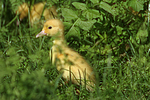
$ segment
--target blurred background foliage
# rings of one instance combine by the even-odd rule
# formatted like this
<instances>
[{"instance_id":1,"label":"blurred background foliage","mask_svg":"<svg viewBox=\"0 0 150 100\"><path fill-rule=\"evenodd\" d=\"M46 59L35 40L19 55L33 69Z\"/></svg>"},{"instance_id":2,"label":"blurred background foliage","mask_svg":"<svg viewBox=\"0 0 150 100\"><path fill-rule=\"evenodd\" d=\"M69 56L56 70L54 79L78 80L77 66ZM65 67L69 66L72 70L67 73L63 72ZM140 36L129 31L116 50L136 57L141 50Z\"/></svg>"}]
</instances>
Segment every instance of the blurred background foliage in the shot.
<instances>
[{"instance_id":1,"label":"blurred background foliage","mask_svg":"<svg viewBox=\"0 0 150 100\"><path fill-rule=\"evenodd\" d=\"M96 73L97 85L94 93L90 93L80 86L76 86L72 84L66 84L50 61L49 56L49 51L52 45L52 39L49 37L45 37L36 39L35 36L42 30L42 25L32 27L30 26L28 17L22 21L18 27L15 22L20 18L16 15L16 11L19 5L25 2L31 5L44 0L1 0L0 3L0 70L0 100L15 99L23 100L26 99L30 100L53 99L114 99L150 99L150 79L149 81L150 73L150 38L149 34L150 30L149 25L149 14L148 10L149 0L60 0L47 0L47 6L55 5L57 8L58 18L62 20L65 26L65 37L69 46L82 55L91 65ZM79 92L78 94L76 89L78 87Z\"/></svg>"}]
</instances>

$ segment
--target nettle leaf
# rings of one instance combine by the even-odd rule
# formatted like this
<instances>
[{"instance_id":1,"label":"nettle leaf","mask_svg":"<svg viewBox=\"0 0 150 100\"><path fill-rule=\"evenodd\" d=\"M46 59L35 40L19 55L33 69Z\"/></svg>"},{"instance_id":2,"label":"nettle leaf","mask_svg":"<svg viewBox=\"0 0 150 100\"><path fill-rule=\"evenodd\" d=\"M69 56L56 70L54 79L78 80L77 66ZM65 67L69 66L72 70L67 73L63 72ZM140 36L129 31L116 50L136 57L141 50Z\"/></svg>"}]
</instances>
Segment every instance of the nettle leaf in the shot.
<instances>
[{"instance_id":1,"label":"nettle leaf","mask_svg":"<svg viewBox=\"0 0 150 100\"><path fill-rule=\"evenodd\" d=\"M141 42L146 42L147 41L148 33L147 28L144 22L143 25L142 24L138 31L136 37L136 39L139 43L140 41L141 39Z\"/></svg>"},{"instance_id":2,"label":"nettle leaf","mask_svg":"<svg viewBox=\"0 0 150 100\"><path fill-rule=\"evenodd\" d=\"M77 19L79 20L76 22L76 25L80 27L80 28L84 30L89 31L90 29L96 21L97 20L93 20L83 21L81 19Z\"/></svg>"},{"instance_id":3,"label":"nettle leaf","mask_svg":"<svg viewBox=\"0 0 150 100\"><path fill-rule=\"evenodd\" d=\"M92 9L87 10L89 11L85 11L87 12L82 15L84 16L88 19L90 19L100 17L100 14L98 10Z\"/></svg>"},{"instance_id":4,"label":"nettle leaf","mask_svg":"<svg viewBox=\"0 0 150 100\"><path fill-rule=\"evenodd\" d=\"M59 0L47 0L47 3L52 3L50 4L54 3L55 3L55 4L59 2Z\"/></svg>"},{"instance_id":5,"label":"nettle leaf","mask_svg":"<svg viewBox=\"0 0 150 100\"><path fill-rule=\"evenodd\" d=\"M63 22L63 23L65 27L65 29L69 29L73 24L74 23L68 22Z\"/></svg>"},{"instance_id":6,"label":"nettle leaf","mask_svg":"<svg viewBox=\"0 0 150 100\"><path fill-rule=\"evenodd\" d=\"M139 56L142 57L144 56L144 51L145 53L144 49L145 51L144 45L140 45L139 48ZM142 60L143 60L143 59L142 58Z\"/></svg>"},{"instance_id":7,"label":"nettle leaf","mask_svg":"<svg viewBox=\"0 0 150 100\"><path fill-rule=\"evenodd\" d=\"M101 8L105 10L115 16L116 14L116 9L111 6L108 4L104 2L101 2L99 6Z\"/></svg>"},{"instance_id":8,"label":"nettle leaf","mask_svg":"<svg viewBox=\"0 0 150 100\"><path fill-rule=\"evenodd\" d=\"M77 2L73 2L72 5L76 7L76 9L86 10L87 8L86 4Z\"/></svg>"},{"instance_id":9,"label":"nettle leaf","mask_svg":"<svg viewBox=\"0 0 150 100\"><path fill-rule=\"evenodd\" d=\"M103 2L112 3L114 1L116 0L111 1L113 0L103 0Z\"/></svg>"},{"instance_id":10,"label":"nettle leaf","mask_svg":"<svg viewBox=\"0 0 150 100\"><path fill-rule=\"evenodd\" d=\"M62 8L61 11L62 11L62 15L66 21L70 21L70 20L78 18L78 17L74 11L70 9L66 8Z\"/></svg>"},{"instance_id":11,"label":"nettle leaf","mask_svg":"<svg viewBox=\"0 0 150 100\"><path fill-rule=\"evenodd\" d=\"M95 4L95 3L99 3L99 0L90 0L91 2Z\"/></svg>"},{"instance_id":12,"label":"nettle leaf","mask_svg":"<svg viewBox=\"0 0 150 100\"><path fill-rule=\"evenodd\" d=\"M69 36L74 36L80 38L80 29L78 27L72 26L71 28L65 36L67 38L71 37Z\"/></svg>"},{"instance_id":13,"label":"nettle leaf","mask_svg":"<svg viewBox=\"0 0 150 100\"><path fill-rule=\"evenodd\" d=\"M140 12L138 11L143 10L144 5L142 4L144 4L144 0L143 1L141 0L129 0L128 5L129 6L133 8L134 10Z\"/></svg>"}]
</instances>

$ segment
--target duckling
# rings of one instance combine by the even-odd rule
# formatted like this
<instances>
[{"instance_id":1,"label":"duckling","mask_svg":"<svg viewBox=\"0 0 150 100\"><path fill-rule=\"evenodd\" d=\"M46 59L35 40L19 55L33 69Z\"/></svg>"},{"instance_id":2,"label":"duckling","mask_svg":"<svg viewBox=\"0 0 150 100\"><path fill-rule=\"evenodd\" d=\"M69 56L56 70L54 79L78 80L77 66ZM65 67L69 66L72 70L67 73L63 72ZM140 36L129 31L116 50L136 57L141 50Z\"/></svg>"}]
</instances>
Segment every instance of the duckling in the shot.
<instances>
[{"instance_id":1,"label":"duckling","mask_svg":"<svg viewBox=\"0 0 150 100\"><path fill-rule=\"evenodd\" d=\"M16 12L17 15L19 13L20 14L19 19L21 22L28 14L29 7L27 3L23 3L23 4L19 6L17 11ZM19 21L17 21L17 25L19 25Z\"/></svg>"},{"instance_id":2,"label":"duckling","mask_svg":"<svg viewBox=\"0 0 150 100\"><path fill-rule=\"evenodd\" d=\"M31 7L30 16L30 20L31 26L32 26L37 23L38 23L42 15L44 16L45 20L48 20L53 18L57 16L56 7L54 6L50 7L49 9L47 8L44 9L44 7L46 4L46 2L41 2L36 4L32 6ZM27 18L27 16L29 12L29 7L30 7L27 3L23 3L23 4L19 6L17 12L16 10L16 14L19 13L20 14L19 19L21 22L26 16ZM17 26L19 23L20 22L17 22Z\"/></svg>"},{"instance_id":3,"label":"duckling","mask_svg":"<svg viewBox=\"0 0 150 100\"><path fill-rule=\"evenodd\" d=\"M57 69L61 74L62 72L62 77L68 81L70 81L75 84L80 85L81 85L85 86L87 90L92 91L94 91L95 83L96 82L94 73L91 67L90 66L81 55L76 52L67 46L67 44L64 37L64 26L62 22L58 19L53 19L46 21L42 30L39 34L36 35L36 38L46 35L44 36L50 36L54 39L53 42L52 51L52 55L50 55L52 59L52 64L56 64Z\"/></svg>"}]
</instances>

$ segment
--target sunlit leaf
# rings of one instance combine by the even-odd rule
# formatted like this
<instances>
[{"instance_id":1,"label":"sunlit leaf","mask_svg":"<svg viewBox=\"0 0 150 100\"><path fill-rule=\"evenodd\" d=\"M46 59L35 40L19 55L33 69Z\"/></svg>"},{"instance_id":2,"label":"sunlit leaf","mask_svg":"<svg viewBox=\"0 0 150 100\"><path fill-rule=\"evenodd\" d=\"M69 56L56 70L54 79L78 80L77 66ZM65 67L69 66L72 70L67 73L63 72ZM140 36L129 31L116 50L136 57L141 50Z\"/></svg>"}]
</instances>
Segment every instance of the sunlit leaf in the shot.
<instances>
[{"instance_id":1,"label":"sunlit leaf","mask_svg":"<svg viewBox=\"0 0 150 100\"><path fill-rule=\"evenodd\" d=\"M65 29L69 29L73 24L74 23L68 22L63 22L63 23L65 27Z\"/></svg>"},{"instance_id":2,"label":"sunlit leaf","mask_svg":"<svg viewBox=\"0 0 150 100\"><path fill-rule=\"evenodd\" d=\"M80 29L77 27L73 27L75 26L71 27L71 28L65 36L67 38L71 37L69 36L74 36L80 38Z\"/></svg>"},{"instance_id":3,"label":"sunlit leaf","mask_svg":"<svg viewBox=\"0 0 150 100\"><path fill-rule=\"evenodd\" d=\"M112 3L112 1L110 0L103 0L103 2ZM116 0L113 0L114 3Z\"/></svg>"},{"instance_id":4,"label":"sunlit leaf","mask_svg":"<svg viewBox=\"0 0 150 100\"><path fill-rule=\"evenodd\" d=\"M142 4L144 4L144 0L129 0L128 5L129 6L133 8L134 10L140 12L138 11L143 10L144 5Z\"/></svg>"},{"instance_id":5,"label":"sunlit leaf","mask_svg":"<svg viewBox=\"0 0 150 100\"><path fill-rule=\"evenodd\" d=\"M104 2L100 2L100 3L99 7L105 10L115 16L116 14L116 9L111 6L108 4Z\"/></svg>"},{"instance_id":6,"label":"sunlit leaf","mask_svg":"<svg viewBox=\"0 0 150 100\"><path fill-rule=\"evenodd\" d=\"M84 17L85 15L87 19L90 19L100 17L100 14L98 10L92 9L87 10L89 11L85 11L87 12L83 14Z\"/></svg>"},{"instance_id":7,"label":"sunlit leaf","mask_svg":"<svg viewBox=\"0 0 150 100\"><path fill-rule=\"evenodd\" d=\"M136 36L136 40L141 40L141 42L146 42L147 41L148 33L147 28L144 22L139 29L137 35Z\"/></svg>"},{"instance_id":8,"label":"sunlit leaf","mask_svg":"<svg viewBox=\"0 0 150 100\"><path fill-rule=\"evenodd\" d=\"M87 31L91 30L90 29L96 21L97 20L94 20L82 21L80 18L76 24L77 25L82 29Z\"/></svg>"},{"instance_id":9,"label":"sunlit leaf","mask_svg":"<svg viewBox=\"0 0 150 100\"><path fill-rule=\"evenodd\" d=\"M61 11L62 11L62 15L66 21L70 21L70 20L78 18L78 17L74 11L70 9L66 8L62 8Z\"/></svg>"},{"instance_id":10,"label":"sunlit leaf","mask_svg":"<svg viewBox=\"0 0 150 100\"><path fill-rule=\"evenodd\" d=\"M76 9L86 10L87 8L86 4L84 3L76 2L71 3L74 4L72 5L76 7Z\"/></svg>"},{"instance_id":11,"label":"sunlit leaf","mask_svg":"<svg viewBox=\"0 0 150 100\"><path fill-rule=\"evenodd\" d=\"M99 0L90 0L91 2L95 4L95 3L99 3Z\"/></svg>"}]
</instances>

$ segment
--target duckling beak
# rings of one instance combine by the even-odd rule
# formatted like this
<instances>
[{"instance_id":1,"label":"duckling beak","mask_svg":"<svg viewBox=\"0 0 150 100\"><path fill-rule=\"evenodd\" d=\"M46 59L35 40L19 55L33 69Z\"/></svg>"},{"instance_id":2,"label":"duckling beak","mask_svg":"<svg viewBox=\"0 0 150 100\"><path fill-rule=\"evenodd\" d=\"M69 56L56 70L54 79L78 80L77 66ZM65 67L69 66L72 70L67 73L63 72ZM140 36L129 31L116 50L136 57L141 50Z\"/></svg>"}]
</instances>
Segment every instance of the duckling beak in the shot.
<instances>
[{"instance_id":1,"label":"duckling beak","mask_svg":"<svg viewBox=\"0 0 150 100\"><path fill-rule=\"evenodd\" d=\"M36 38L46 35L44 36L47 36L47 32L46 34L44 30L43 30L38 34L37 33Z\"/></svg>"}]
</instances>

